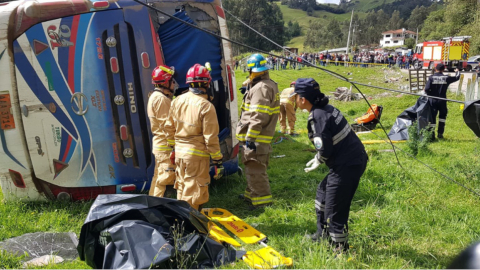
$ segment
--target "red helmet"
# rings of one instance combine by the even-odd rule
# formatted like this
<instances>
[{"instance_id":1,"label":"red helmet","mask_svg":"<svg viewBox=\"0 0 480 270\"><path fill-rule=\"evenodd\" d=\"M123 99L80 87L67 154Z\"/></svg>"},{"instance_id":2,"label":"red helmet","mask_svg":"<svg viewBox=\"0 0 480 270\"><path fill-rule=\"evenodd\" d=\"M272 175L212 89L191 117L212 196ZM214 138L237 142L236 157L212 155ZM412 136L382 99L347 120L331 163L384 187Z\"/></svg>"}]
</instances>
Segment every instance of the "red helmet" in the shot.
<instances>
[{"instance_id":1,"label":"red helmet","mask_svg":"<svg viewBox=\"0 0 480 270\"><path fill-rule=\"evenodd\" d=\"M187 84L194 83L210 83L212 79L210 73L207 68L199 64L196 64L188 70L186 77L186 82Z\"/></svg>"},{"instance_id":2,"label":"red helmet","mask_svg":"<svg viewBox=\"0 0 480 270\"><path fill-rule=\"evenodd\" d=\"M165 65L160 65L154 69L152 73L152 84L165 84L170 81L171 81L175 72L173 67L169 67Z\"/></svg>"}]
</instances>

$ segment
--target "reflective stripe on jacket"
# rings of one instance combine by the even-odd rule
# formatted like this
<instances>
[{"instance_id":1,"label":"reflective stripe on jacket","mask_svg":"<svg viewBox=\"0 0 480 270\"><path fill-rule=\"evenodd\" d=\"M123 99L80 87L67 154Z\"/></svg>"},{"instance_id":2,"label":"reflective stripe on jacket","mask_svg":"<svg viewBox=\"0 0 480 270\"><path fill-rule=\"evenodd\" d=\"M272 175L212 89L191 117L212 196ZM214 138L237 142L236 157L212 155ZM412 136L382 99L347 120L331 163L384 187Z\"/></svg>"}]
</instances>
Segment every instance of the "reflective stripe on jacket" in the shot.
<instances>
[{"instance_id":1,"label":"reflective stripe on jacket","mask_svg":"<svg viewBox=\"0 0 480 270\"><path fill-rule=\"evenodd\" d=\"M312 107L308 120L308 136L311 141L318 152L317 159L326 164L330 168L340 165L356 165L362 163L365 152L364 146L340 111L336 108L330 105L322 107L316 106Z\"/></svg>"},{"instance_id":2,"label":"reflective stripe on jacket","mask_svg":"<svg viewBox=\"0 0 480 270\"><path fill-rule=\"evenodd\" d=\"M257 79L255 79L251 86L252 88L245 94L241 109L242 109L241 117L237 127L237 139L242 142L249 141L268 144L272 141L278 119L278 115L280 110L280 97L277 85L274 81L270 80L269 75L265 74Z\"/></svg>"},{"instance_id":3,"label":"reflective stripe on jacket","mask_svg":"<svg viewBox=\"0 0 480 270\"><path fill-rule=\"evenodd\" d=\"M215 161L223 158L220 148L218 136L219 128L216 111L214 105L207 100L207 95L197 95L190 91L173 100L170 112L170 116L165 126L167 136L169 145L175 145L175 154L177 158L188 159L207 159L211 157Z\"/></svg>"},{"instance_id":4,"label":"reflective stripe on jacket","mask_svg":"<svg viewBox=\"0 0 480 270\"><path fill-rule=\"evenodd\" d=\"M149 117L151 125L151 130L153 135L152 142L152 150L153 154L167 153L172 151L172 147L168 146L166 135L164 129L165 124L168 119L169 112L171 105L171 99L156 89L149 98L147 108L148 117Z\"/></svg>"}]
</instances>

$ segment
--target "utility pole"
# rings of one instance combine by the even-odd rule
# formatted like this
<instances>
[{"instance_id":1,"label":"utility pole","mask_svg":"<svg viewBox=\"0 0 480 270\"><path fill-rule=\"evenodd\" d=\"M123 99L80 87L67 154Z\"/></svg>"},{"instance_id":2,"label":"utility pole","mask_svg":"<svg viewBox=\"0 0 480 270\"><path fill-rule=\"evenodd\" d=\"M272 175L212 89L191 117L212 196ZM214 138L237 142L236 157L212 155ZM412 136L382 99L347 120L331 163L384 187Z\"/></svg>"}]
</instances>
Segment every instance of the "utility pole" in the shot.
<instances>
[{"instance_id":1,"label":"utility pole","mask_svg":"<svg viewBox=\"0 0 480 270\"><path fill-rule=\"evenodd\" d=\"M350 23L348 36L347 43L346 53L348 56L349 51L350 39L351 30L353 18L354 10L352 10L351 20Z\"/></svg>"},{"instance_id":2,"label":"utility pole","mask_svg":"<svg viewBox=\"0 0 480 270\"><path fill-rule=\"evenodd\" d=\"M417 26L416 42L415 44L415 48L418 43L418 33L419 35L418 31L419 31Z\"/></svg>"}]
</instances>

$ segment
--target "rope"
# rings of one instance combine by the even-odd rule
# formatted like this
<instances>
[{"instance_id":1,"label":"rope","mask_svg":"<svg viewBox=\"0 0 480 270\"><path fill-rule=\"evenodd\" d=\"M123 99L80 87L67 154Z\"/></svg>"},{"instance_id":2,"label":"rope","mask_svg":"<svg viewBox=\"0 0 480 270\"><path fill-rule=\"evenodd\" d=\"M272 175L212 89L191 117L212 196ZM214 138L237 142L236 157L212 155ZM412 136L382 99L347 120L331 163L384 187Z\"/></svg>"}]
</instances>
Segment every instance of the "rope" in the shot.
<instances>
[{"instance_id":1,"label":"rope","mask_svg":"<svg viewBox=\"0 0 480 270\"><path fill-rule=\"evenodd\" d=\"M146 7L154 10L170 18L218 38L249 49L280 58L293 62L307 66L310 66L321 70L334 77L338 79L352 84L362 96L367 103L370 109L372 106L368 101L365 96L356 85L356 83L349 80L341 75L326 69L314 65L307 61L302 63L292 59L288 59L282 56L276 55L230 39L201 28L195 25L182 20L156 8L140 1L141 0L132 0ZM388 141L376 134L371 132L381 139L386 141L390 143L392 147L396 157L398 163L401 168L405 171L405 170L400 163L398 156L395 149L398 149L409 156L422 164L431 170L469 191L476 195L476 196L480 197L480 194L460 183L456 181L452 178L440 172L398 147L393 144L388 135L380 120L378 121L381 126L383 131L387 135ZM376 87L369 85L362 84L358 83L358 84L374 88L379 88L385 90L396 92L401 92L401 91L391 89ZM428 97L437 99L444 100L461 103L463 104L464 102L434 97ZM406 92L402 92L403 93L418 96L419 94L410 93ZM378 120L378 116L376 115L376 116ZM257 32L258 34L263 35Z\"/></svg>"}]
</instances>

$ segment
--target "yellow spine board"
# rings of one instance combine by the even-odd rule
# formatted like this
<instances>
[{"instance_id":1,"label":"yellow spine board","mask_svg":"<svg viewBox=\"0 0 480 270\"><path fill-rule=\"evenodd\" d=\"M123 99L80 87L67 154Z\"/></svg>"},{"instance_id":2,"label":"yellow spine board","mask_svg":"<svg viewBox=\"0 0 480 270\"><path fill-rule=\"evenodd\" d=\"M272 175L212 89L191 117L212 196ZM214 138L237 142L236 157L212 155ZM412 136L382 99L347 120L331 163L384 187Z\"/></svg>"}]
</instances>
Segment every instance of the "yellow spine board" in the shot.
<instances>
[{"instance_id":1,"label":"yellow spine board","mask_svg":"<svg viewBox=\"0 0 480 270\"><path fill-rule=\"evenodd\" d=\"M390 143L389 141L379 140L366 140L361 142L365 145L375 144L386 143ZM404 143L407 141L392 141L392 143Z\"/></svg>"},{"instance_id":2,"label":"yellow spine board","mask_svg":"<svg viewBox=\"0 0 480 270\"><path fill-rule=\"evenodd\" d=\"M287 257L283 257L280 253L276 251L272 248L267 246L267 247L261 249L257 251L248 251L243 257L244 262L248 264L251 268L258 269L273 269L281 267L290 267L294 264L292 258Z\"/></svg>"},{"instance_id":3,"label":"yellow spine board","mask_svg":"<svg viewBox=\"0 0 480 270\"><path fill-rule=\"evenodd\" d=\"M221 243L225 242L235 247L241 247L241 244L233 238L227 233L212 221L210 222L209 223L209 237L218 242Z\"/></svg>"},{"instance_id":4,"label":"yellow spine board","mask_svg":"<svg viewBox=\"0 0 480 270\"><path fill-rule=\"evenodd\" d=\"M227 210L219 208L207 208L202 210L203 215L204 214L212 220L216 221L244 242L248 244L255 244L260 242L268 238L264 234L260 232Z\"/></svg>"}]
</instances>

